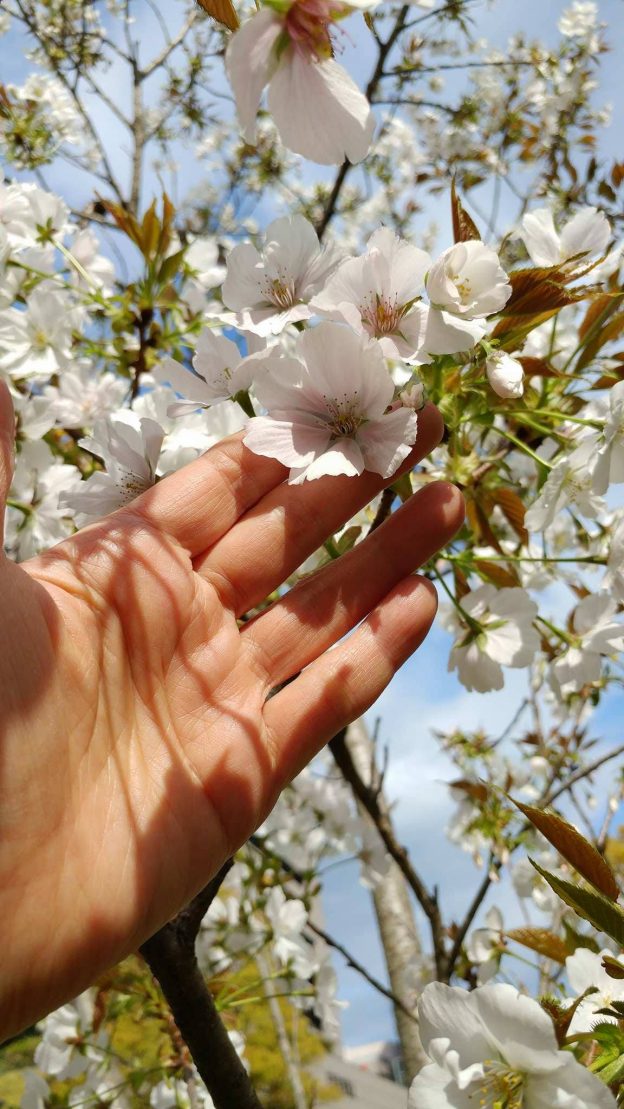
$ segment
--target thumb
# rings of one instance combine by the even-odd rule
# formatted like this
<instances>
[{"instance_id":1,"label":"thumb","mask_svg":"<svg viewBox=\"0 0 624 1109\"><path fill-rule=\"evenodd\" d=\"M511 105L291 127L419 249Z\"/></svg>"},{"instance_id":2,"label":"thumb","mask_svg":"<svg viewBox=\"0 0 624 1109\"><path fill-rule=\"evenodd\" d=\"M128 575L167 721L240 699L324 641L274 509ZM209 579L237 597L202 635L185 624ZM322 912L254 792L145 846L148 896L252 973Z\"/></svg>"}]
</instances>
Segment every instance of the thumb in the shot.
<instances>
[{"instance_id":1,"label":"thumb","mask_svg":"<svg viewBox=\"0 0 624 1109\"><path fill-rule=\"evenodd\" d=\"M0 379L0 545L3 537L4 508L9 492L13 474L15 427L15 421L12 400L9 390L5 382Z\"/></svg>"}]
</instances>

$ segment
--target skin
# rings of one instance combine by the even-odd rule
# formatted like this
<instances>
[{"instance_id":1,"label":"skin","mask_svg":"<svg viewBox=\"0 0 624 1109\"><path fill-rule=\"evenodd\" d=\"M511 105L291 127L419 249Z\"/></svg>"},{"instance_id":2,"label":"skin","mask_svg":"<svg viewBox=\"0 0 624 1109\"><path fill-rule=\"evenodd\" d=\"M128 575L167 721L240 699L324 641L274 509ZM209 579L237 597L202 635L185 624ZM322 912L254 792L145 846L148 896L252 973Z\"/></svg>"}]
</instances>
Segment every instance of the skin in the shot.
<instances>
[{"instance_id":1,"label":"skin","mask_svg":"<svg viewBox=\"0 0 624 1109\"><path fill-rule=\"evenodd\" d=\"M0 1040L19 1031L88 986L103 971L135 949L187 903L264 819L282 789L336 731L366 711L427 634L437 606L433 585L411 573L451 538L463 520L462 496L450 485L429 484L348 555L307 579L265 613L241 626L236 620L281 583L331 533L382 489L383 479L368 473L357 479L332 477L290 487L281 464L251 454L235 435L123 508L31 561L17 565L1 556L0 727ZM11 478L14 422L8 391L0 386L0 495L6 498ZM403 469L413 465L438 443L443 429L438 412L430 406L419 417L418 444ZM269 699L269 692L289 678L294 679Z\"/></svg>"}]
</instances>

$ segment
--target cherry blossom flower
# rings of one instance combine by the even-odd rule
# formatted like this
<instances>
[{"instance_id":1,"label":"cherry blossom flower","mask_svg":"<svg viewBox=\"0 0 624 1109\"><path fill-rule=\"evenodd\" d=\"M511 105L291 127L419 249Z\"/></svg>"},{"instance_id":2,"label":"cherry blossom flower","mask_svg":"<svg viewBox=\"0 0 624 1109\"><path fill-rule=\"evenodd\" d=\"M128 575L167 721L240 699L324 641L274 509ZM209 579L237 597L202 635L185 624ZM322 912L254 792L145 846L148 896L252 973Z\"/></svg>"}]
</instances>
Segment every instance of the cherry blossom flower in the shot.
<instances>
[{"instance_id":1,"label":"cherry blossom flower","mask_svg":"<svg viewBox=\"0 0 624 1109\"><path fill-rule=\"evenodd\" d=\"M522 220L520 235L531 259L536 266L554 266L579 255L601 256L605 251L611 236L611 229L608 221L603 213L594 207L587 207L580 211L564 225L560 233L556 230L552 210L545 208L537 209L525 214Z\"/></svg>"},{"instance_id":2,"label":"cherry blossom flower","mask_svg":"<svg viewBox=\"0 0 624 1109\"><path fill-rule=\"evenodd\" d=\"M297 341L296 358L266 359L268 374L256 384L256 395L269 414L250 420L244 442L255 453L275 458L291 468L290 483L297 483L330 474L360 475L366 468L388 478L408 455L416 437L416 412L403 407L387 413L394 394L394 386L378 343L365 340L342 325L326 322L302 334Z\"/></svg>"},{"instance_id":3,"label":"cherry blossom flower","mask_svg":"<svg viewBox=\"0 0 624 1109\"><path fill-rule=\"evenodd\" d=\"M93 1000L88 991L50 1014L41 1023L42 1037L35 1051L34 1060L39 1070L45 1074L64 1079L74 1078L84 1072L89 1065L89 1058L85 1052L80 1050L83 1037L92 1032L93 1012Z\"/></svg>"},{"instance_id":4,"label":"cherry blossom flower","mask_svg":"<svg viewBox=\"0 0 624 1109\"><path fill-rule=\"evenodd\" d=\"M423 990L418 1007L420 1034L424 1049L432 1061L421 1070L410 1088L409 1109L466 1109L473 1104L488 1109L553 1109L558 1106L574 1109L615 1109L615 1099L607 1087L569 1052L559 1050L551 1020L538 1003L507 984L484 985L471 992L437 983L431 983Z\"/></svg>"},{"instance_id":5,"label":"cherry blossom flower","mask_svg":"<svg viewBox=\"0 0 624 1109\"><path fill-rule=\"evenodd\" d=\"M71 354L72 330L77 327L81 317L79 311L69 303L66 294L39 286L30 293L27 305L23 310L13 307L0 311L0 370L17 377L48 377L58 372L68 364Z\"/></svg>"},{"instance_id":6,"label":"cherry blossom flower","mask_svg":"<svg viewBox=\"0 0 624 1109\"><path fill-rule=\"evenodd\" d=\"M272 932L272 952L277 960L284 966L290 966L296 975L308 979L318 967L314 946L305 940L302 934L308 918L308 913L303 902L298 899L286 897L282 889L276 886L272 888L267 898L264 911L269 920Z\"/></svg>"},{"instance_id":7,"label":"cherry blossom flower","mask_svg":"<svg viewBox=\"0 0 624 1109\"><path fill-rule=\"evenodd\" d=\"M57 390L46 387L44 394L48 401L52 418L59 425L68 429L92 427L94 423L119 407L128 392L128 382L108 372L99 373L87 362L74 362L70 368L66 368L60 376Z\"/></svg>"},{"instance_id":8,"label":"cherry blossom flower","mask_svg":"<svg viewBox=\"0 0 624 1109\"><path fill-rule=\"evenodd\" d=\"M599 495L604 495L611 483L624 483L624 381L620 381L609 390L609 411L602 434L602 438L593 467L593 491Z\"/></svg>"},{"instance_id":9,"label":"cherry blossom flower","mask_svg":"<svg viewBox=\"0 0 624 1109\"><path fill-rule=\"evenodd\" d=\"M594 519L604 507L604 501L594 492L591 463L594 458L594 439L582 441L575 450L559 459L553 467L538 497L529 508L525 516L525 526L528 531L543 531L551 525L562 509L568 506L573 507L584 516Z\"/></svg>"},{"instance_id":10,"label":"cherry blossom flower","mask_svg":"<svg viewBox=\"0 0 624 1109\"><path fill-rule=\"evenodd\" d=\"M501 952L504 946L503 937L503 918L501 912L496 906L492 906L488 911L485 918L485 926L474 929L468 938L466 945L466 952L470 961L478 966L477 978L480 985L490 980L498 971Z\"/></svg>"},{"instance_id":11,"label":"cherry blossom flower","mask_svg":"<svg viewBox=\"0 0 624 1109\"><path fill-rule=\"evenodd\" d=\"M267 229L262 254L249 242L236 245L227 259L227 274L222 290L224 304L238 313L237 323L242 328L262 336L279 333L287 324L309 319L313 314L308 302L324 285L342 259L340 252L334 247L321 247L313 226L301 215L274 220Z\"/></svg>"},{"instance_id":12,"label":"cherry blossom flower","mask_svg":"<svg viewBox=\"0 0 624 1109\"><path fill-rule=\"evenodd\" d=\"M471 623L465 623L456 609L448 609L443 615L443 620L448 629L459 629L459 635L451 650L448 667L449 671L457 669L459 679L468 689L483 692L502 688L504 684L502 667L524 667L529 665L539 646L539 637L532 625L538 611L537 606L523 589L514 587L498 589L491 585L483 585L462 598L462 607Z\"/></svg>"},{"instance_id":13,"label":"cherry blossom flower","mask_svg":"<svg viewBox=\"0 0 624 1109\"><path fill-rule=\"evenodd\" d=\"M49 1104L50 1089L44 1078L35 1070L28 1070L24 1072L24 1088L20 1103L20 1109L46 1109Z\"/></svg>"},{"instance_id":14,"label":"cherry blossom flower","mask_svg":"<svg viewBox=\"0 0 624 1109\"><path fill-rule=\"evenodd\" d=\"M30 558L65 538L73 531L72 512L65 502L65 494L79 488L82 483L78 470L56 458L42 439L23 442L17 455L10 495L12 503L7 510L5 542L10 555L19 561Z\"/></svg>"},{"instance_id":15,"label":"cherry blossom flower","mask_svg":"<svg viewBox=\"0 0 624 1109\"><path fill-rule=\"evenodd\" d=\"M82 526L128 503L155 483L156 468L164 433L160 425L148 417L141 417L129 410L123 410L95 423L93 435L80 441L79 446L102 459L107 471L95 473L75 490L62 499L77 515L77 522Z\"/></svg>"},{"instance_id":16,"label":"cherry blossom flower","mask_svg":"<svg viewBox=\"0 0 624 1109\"><path fill-rule=\"evenodd\" d=\"M613 952L605 949L599 953L580 947L565 960L566 974L571 989L576 997L593 988L598 990L582 1000L575 1010L569 1029L569 1034L574 1035L591 1031L598 1021L616 1022L615 1018L596 1012L600 1009L609 1008L613 1001L624 1001L624 981L609 976L601 963L604 956L613 957Z\"/></svg>"},{"instance_id":17,"label":"cherry blossom flower","mask_svg":"<svg viewBox=\"0 0 624 1109\"><path fill-rule=\"evenodd\" d=\"M422 294L425 275L432 260L427 253L401 239L389 228L381 227L370 237L365 255L344 261L310 305L314 311L327 318L344 320L356 331L378 339L385 355L390 358L415 359L423 341L428 311L422 303L416 303Z\"/></svg>"},{"instance_id":18,"label":"cherry blossom flower","mask_svg":"<svg viewBox=\"0 0 624 1109\"><path fill-rule=\"evenodd\" d=\"M429 270L426 279L426 288L431 304L423 346L426 351L439 354L454 353L469 349L485 335L487 328L483 318L501 310L511 295L511 286L495 252L478 240L457 243L445 251Z\"/></svg>"},{"instance_id":19,"label":"cherry blossom flower","mask_svg":"<svg viewBox=\"0 0 624 1109\"><path fill-rule=\"evenodd\" d=\"M575 608L572 617L571 643L566 650L553 664L553 676L563 696L579 691L586 685L600 680L602 667L602 655L611 656L624 649L624 625L613 620L619 606L615 599L603 594L592 594L582 599Z\"/></svg>"},{"instance_id":20,"label":"cherry blossom flower","mask_svg":"<svg viewBox=\"0 0 624 1109\"><path fill-rule=\"evenodd\" d=\"M114 286L115 268L111 260L98 253L99 249L99 243L97 238L88 227L78 232L72 241L70 249L71 255L88 275L92 283L102 291L110 294ZM88 286L88 284L75 267L70 265L72 280L79 286Z\"/></svg>"},{"instance_id":21,"label":"cherry blossom flower","mask_svg":"<svg viewBox=\"0 0 624 1109\"><path fill-rule=\"evenodd\" d=\"M486 372L489 383L496 394L504 399L517 398L523 395L524 389L523 381L524 371L521 363L505 352L501 351L492 353L486 360Z\"/></svg>"},{"instance_id":22,"label":"cherry blossom flower","mask_svg":"<svg viewBox=\"0 0 624 1109\"><path fill-rule=\"evenodd\" d=\"M236 101L238 119L246 141L253 144L255 140L255 121L263 89L268 85L268 107L284 146L319 164L340 164L346 159L354 163L360 162L368 153L374 129L374 120L368 101L343 68L334 61L331 34L332 23L353 8L375 6L364 2L344 4L337 0L286 0L262 8L234 34L227 49L226 66Z\"/></svg>"},{"instance_id":23,"label":"cherry blossom flower","mask_svg":"<svg viewBox=\"0 0 624 1109\"><path fill-rule=\"evenodd\" d=\"M199 407L208 407L236 396L239 391L247 390L251 384L258 355L242 357L238 346L231 340L206 328L199 336L193 358L193 372L172 358L166 358L155 367L153 373L157 381L169 384L186 399L169 405L166 413L170 416L181 416L194 412Z\"/></svg>"}]
</instances>

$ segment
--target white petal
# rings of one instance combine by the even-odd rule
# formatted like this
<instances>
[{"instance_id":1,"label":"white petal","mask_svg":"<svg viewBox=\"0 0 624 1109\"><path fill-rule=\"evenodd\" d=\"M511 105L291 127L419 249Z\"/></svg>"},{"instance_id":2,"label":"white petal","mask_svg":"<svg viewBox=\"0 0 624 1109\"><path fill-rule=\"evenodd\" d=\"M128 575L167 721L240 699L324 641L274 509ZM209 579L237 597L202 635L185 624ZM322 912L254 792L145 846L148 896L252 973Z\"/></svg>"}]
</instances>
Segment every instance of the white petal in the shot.
<instances>
[{"instance_id":1,"label":"white petal","mask_svg":"<svg viewBox=\"0 0 624 1109\"><path fill-rule=\"evenodd\" d=\"M371 419L381 416L392 400L394 387L379 344L357 335L347 328L335 323L323 322L303 333L298 340L297 350L308 367L310 385L320 399L324 397L340 401L346 398L357 398L358 413Z\"/></svg>"},{"instance_id":2,"label":"white petal","mask_svg":"<svg viewBox=\"0 0 624 1109\"><path fill-rule=\"evenodd\" d=\"M222 295L224 304L229 308L236 310L248 309L265 303L262 295L261 284L265 275L262 259L255 247L249 242L237 244L231 252L227 260L227 275L222 287Z\"/></svg>"},{"instance_id":3,"label":"white petal","mask_svg":"<svg viewBox=\"0 0 624 1109\"><path fill-rule=\"evenodd\" d=\"M486 1034L481 1020L470 1001L470 996L467 991L435 982L426 986L418 1002L418 1012L421 1038L425 1051L430 1054L433 1041L446 1039L454 1051L458 1053L460 1065L462 1069L475 1062L479 1062L488 1057L492 1043Z\"/></svg>"},{"instance_id":4,"label":"white petal","mask_svg":"<svg viewBox=\"0 0 624 1109\"><path fill-rule=\"evenodd\" d=\"M235 96L238 119L246 141L253 144L255 140L255 120L263 89L268 83L277 63L275 47L282 30L282 20L269 8L263 8L244 24L232 37L228 46L225 60L227 73Z\"/></svg>"},{"instance_id":5,"label":"white petal","mask_svg":"<svg viewBox=\"0 0 624 1109\"><path fill-rule=\"evenodd\" d=\"M422 347L429 354L451 354L469 350L485 335L488 326L481 320L470 320L462 319L449 313L431 307L429 311L425 336Z\"/></svg>"},{"instance_id":6,"label":"white petal","mask_svg":"<svg viewBox=\"0 0 624 1109\"><path fill-rule=\"evenodd\" d=\"M360 162L368 153L374 129L374 118L368 101L345 71L332 59L318 63L308 61L291 48L282 55L279 66L270 83L268 98L269 109L285 146L319 164L341 164L346 158L353 163Z\"/></svg>"},{"instance_id":7,"label":"white petal","mask_svg":"<svg viewBox=\"0 0 624 1109\"><path fill-rule=\"evenodd\" d=\"M501 1055L514 1069L545 1073L558 1070L563 1060L558 1050L552 1020L536 1001L520 993L511 985L499 983L481 988L470 994L471 1002L486 1029L490 1042L497 1045Z\"/></svg>"},{"instance_id":8,"label":"white petal","mask_svg":"<svg viewBox=\"0 0 624 1109\"><path fill-rule=\"evenodd\" d=\"M526 214L522 220L522 228L520 235L524 242L531 259L536 266L547 266L556 265L561 260L560 242L559 237L555 229L552 212L547 208L535 210Z\"/></svg>"},{"instance_id":9,"label":"white petal","mask_svg":"<svg viewBox=\"0 0 624 1109\"><path fill-rule=\"evenodd\" d=\"M358 445L352 439L344 438L327 448L302 472L300 471L291 476L291 483L295 484L305 480L312 480L327 476L358 476L364 471L364 461Z\"/></svg>"},{"instance_id":10,"label":"white petal","mask_svg":"<svg viewBox=\"0 0 624 1109\"><path fill-rule=\"evenodd\" d=\"M246 446L254 453L275 459L290 467L307 467L320 454L324 451L330 439L329 431L315 424L305 423L303 416L296 415L298 422L291 420L279 420L268 417L255 417L250 420L243 440Z\"/></svg>"},{"instance_id":11,"label":"white petal","mask_svg":"<svg viewBox=\"0 0 624 1109\"><path fill-rule=\"evenodd\" d=\"M366 469L371 470L386 478L391 476L410 453L411 447L416 440L417 418L415 411L404 408L400 408L364 425L357 433L357 441L363 453Z\"/></svg>"},{"instance_id":12,"label":"white petal","mask_svg":"<svg viewBox=\"0 0 624 1109\"><path fill-rule=\"evenodd\" d=\"M592 206L581 210L566 224L561 233L561 254L564 259L569 258L582 253L602 255L605 251L611 236L611 228L605 214Z\"/></svg>"}]
</instances>

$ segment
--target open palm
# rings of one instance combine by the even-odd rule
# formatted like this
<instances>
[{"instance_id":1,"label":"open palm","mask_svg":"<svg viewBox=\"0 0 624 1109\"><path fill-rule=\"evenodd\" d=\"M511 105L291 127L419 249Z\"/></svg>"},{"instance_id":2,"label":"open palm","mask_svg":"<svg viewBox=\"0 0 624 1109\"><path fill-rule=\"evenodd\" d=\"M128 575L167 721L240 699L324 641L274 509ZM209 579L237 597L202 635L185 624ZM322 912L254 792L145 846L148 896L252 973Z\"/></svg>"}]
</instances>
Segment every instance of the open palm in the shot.
<instances>
[{"instance_id":1,"label":"open palm","mask_svg":"<svg viewBox=\"0 0 624 1109\"><path fill-rule=\"evenodd\" d=\"M351 552L303 582L251 622L239 619L281 584L326 537L382 487L379 477L330 478L291 487L280 464L253 456L235 436L144 494L130 505L24 565L0 562L0 610L4 622L0 647L0 919L4 942L0 973L0 1036L15 1032L91 983L98 973L133 950L190 900L265 817L280 790L336 731L366 710L425 635L436 610L433 587L410 573L450 538L462 519L461 497L447 484L430 484ZM7 495L10 474L12 415L5 389L0 392L0 493ZM439 442L442 421L430 407L420 416L418 444L405 469Z\"/></svg>"}]
</instances>

